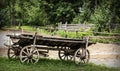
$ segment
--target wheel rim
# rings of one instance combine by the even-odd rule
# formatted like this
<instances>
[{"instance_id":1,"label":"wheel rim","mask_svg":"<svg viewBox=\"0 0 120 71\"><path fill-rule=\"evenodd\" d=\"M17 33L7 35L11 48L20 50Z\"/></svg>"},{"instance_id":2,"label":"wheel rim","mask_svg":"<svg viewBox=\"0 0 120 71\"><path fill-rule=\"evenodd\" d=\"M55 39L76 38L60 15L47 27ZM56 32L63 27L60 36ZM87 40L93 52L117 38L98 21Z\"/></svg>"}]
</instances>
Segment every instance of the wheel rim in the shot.
<instances>
[{"instance_id":1,"label":"wheel rim","mask_svg":"<svg viewBox=\"0 0 120 71\"><path fill-rule=\"evenodd\" d=\"M39 54L38 49L33 46L27 46L23 48L20 53L20 59L21 63L33 63L33 64L38 62L39 58Z\"/></svg>"},{"instance_id":2,"label":"wheel rim","mask_svg":"<svg viewBox=\"0 0 120 71\"><path fill-rule=\"evenodd\" d=\"M10 48L9 47L8 51L7 55L8 53L8 58L11 59L15 59L17 56L16 57L14 48Z\"/></svg>"},{"instance_id":3,"label":"wheel rim","mask_svg":"<svg viewBox=\"0 0 120 71\"><path fill-rule=\"evenodd\" d=\"M84 63L88 63L90 58L90 54L88 50L86 50L86 56L84 57L82 57L82 48L80 48L75 52L74 56L74 60L76 64Z\"/></svg>"},{"instance_id":4,"label":"wheel rim","mask_svg":"<svg viewBox=\"0 0 120 71\"><path fill-rule=\"evenodd\" d=\"M62 50L59 50L58 55L61 60L72 60L72 55L67 51L71 48L67 47L61 47Z\"/></svg>"}]
</instances>

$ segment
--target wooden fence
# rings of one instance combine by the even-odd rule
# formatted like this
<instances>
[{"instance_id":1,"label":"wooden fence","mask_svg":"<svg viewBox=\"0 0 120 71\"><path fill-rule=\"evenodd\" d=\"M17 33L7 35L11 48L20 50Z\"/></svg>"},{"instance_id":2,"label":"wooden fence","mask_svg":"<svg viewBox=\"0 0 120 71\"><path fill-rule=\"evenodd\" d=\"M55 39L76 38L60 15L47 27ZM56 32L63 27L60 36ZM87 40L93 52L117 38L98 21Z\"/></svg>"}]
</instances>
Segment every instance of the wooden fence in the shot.
<instances>
[{"instance_id":1,"label":"wooden fence","mask_svg":"<svg viewBox=\"0 0 120 71\"><path fill-rule=\"evenodd\" d=\"M94 24L58 24L58 30L62 30L71 31L86 31L87 29L94 28Z\"/></svg>"},{"instance_id":2,"label":"wooden fence","mask_svg":"<svg viewBox=\"0 0 120 71\"><path fill-rule=\"evenodd\" d=\"M90 29L95 27L95 25L93 24L58 24L58 26L56 27L52 27L54 26L49 25L45 27L41 27L37 26L37 28L42 29L44 29L52 33L53 32L59 30L63 30L65 33L70 32L75 32L76 34L76 38L79 37L78 34L80 32L85 32ZM106 35L113 36L120 36L120 33L111 33L101 32L97 32L91 31L91 33L92 33L97 36L97 35L106 36ZM68 37L67 33L65 37L67 38ZM54 34L56 33L52 34L52 35L56 35Z\"/></svg>"}]
</instances>

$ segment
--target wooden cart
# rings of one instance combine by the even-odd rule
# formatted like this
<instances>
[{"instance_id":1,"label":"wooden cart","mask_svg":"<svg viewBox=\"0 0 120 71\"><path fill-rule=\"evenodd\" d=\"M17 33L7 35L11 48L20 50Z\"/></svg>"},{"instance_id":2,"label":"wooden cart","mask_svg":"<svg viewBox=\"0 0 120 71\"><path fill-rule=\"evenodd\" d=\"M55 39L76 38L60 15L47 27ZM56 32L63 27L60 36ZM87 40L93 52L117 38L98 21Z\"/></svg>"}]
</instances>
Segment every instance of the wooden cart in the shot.
<instances>
[{"instance_id":1,"label":"wooden cart","mask_svg":"<svg viewBox=\"0 0 120 71\"><path fill-rule=\"evenodd\" d=\"M90 58L90 52L86 48L92 44L95 44L92 42L88 41L88 39L76 39L62 38L46 37L45 37L38 35L35 33L35 35L26 34L22 34L17 36L18 35L6 35L9 37L13 40L13 44L11 45L7 45L5 46L9 47L8 52L8 58L12 59L18 57L19 57L21 62L24 63L34 63L38 62L39 58L39 55L42 55L47 56L47 54L49 51L50 50L58 50L58 55L61 60L74 60L77 64L82 62L84 63L88 63L88 62ZM14 42L17 38L18 41Z\"/></svg>"}]
</instances>

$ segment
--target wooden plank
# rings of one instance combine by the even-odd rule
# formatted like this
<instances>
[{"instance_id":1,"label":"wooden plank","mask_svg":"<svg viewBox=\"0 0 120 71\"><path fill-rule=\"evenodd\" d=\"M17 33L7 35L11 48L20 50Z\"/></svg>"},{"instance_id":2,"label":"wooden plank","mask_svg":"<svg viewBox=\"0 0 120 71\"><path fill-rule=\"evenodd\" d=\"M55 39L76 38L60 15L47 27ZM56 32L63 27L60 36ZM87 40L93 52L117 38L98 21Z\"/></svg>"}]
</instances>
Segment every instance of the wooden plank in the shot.
<instances>
[{"instance_id":1,"label":"wooden plank","mask_svg":"<svg viewBox=\"0 0 120 71\"><path fill-rule=\"evenodd\" d=\"M50 47L36 47L39 49L50 50L59 50L61 49Z\"/></svg>"},{"instance_id":2,"label":"wooden plank","mask_svg":"<svg viewBox=\"0 0 120 71\"><path fill-rule=\"evenodd\" d=\"M62 40L66 40L77 41L85 41L82 39L78 39L66 38L61 38L49 37L44 37L42 38L49 39L55 39ZM38 39L39 39L39 38L38 37Z\"/></svg>"},{"instance_id":3,"label":"wooden plank","mask_svg":"<svg viewBox=\"0 0 120 71\"><path fill-rule=\"evenodd\" d=\"M79 41L69 40L65 39L67 40L58 39L46 38L40 38L37 40L46 41L44 40L48 41L52 41L57 43L57 42L70 43L85 43L85 41Z\"/></svg>"},{"instance_id":4,"label":"wooden plank","mask_svg":"<svg viewBox=\"0 0 120 71\"><path fill-rule=\"evenodd\" d=\"M41 47L37 46L35 47L39 49L50 50L66 50L64 49L53 47ZM71 51L72 51L72 49L68 49Z\"/></svg>"},{"instance_id":5,"label":"wooden plank","mask_svg":"<svg viewBox=\"0 0 120 71\"><path fill-rule=\"evenodd\" d=\"M29 37L20 35L19 36L13 35L6 35L10 37L10 38L21 39L33 39L33 37Z\"/></svg>"}]
</instances>

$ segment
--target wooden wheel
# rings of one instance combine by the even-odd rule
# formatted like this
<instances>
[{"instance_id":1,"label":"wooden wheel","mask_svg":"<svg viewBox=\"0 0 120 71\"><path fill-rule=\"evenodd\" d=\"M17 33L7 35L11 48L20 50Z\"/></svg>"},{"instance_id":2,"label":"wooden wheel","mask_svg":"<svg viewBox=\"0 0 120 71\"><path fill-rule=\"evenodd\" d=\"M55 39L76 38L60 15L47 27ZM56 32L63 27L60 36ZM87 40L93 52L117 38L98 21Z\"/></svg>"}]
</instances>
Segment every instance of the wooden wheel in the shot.
<instances>
[{"instance_id":1,"label":"wooden wheel","mask_svg":"<svg viewBox=\"0 0 120 71\"><path fill-rule=\"evenodd\" d=\"M72 60L72 57L74 56L71 55L69 50L71 49L68 47L61 47L61 50L59 50L58 55L61 60Z\"/></svg>"},{"instance_id":2,"label":"wooden wheel","mask_svg":"<svg viewBox=\"0 0 120 71\"><path fill-rule=\"evenodd\" d=\"M39 60L39 53L37 48L34 47L36 46L27 46L23 48L20 53L20 59L21 63L37 63Z\"/></svg>"},{"instance_id":3,"label":"wooden wheel","mask_svg":"<svg viewBox=\"0 0 120 71\"><path fill-rule=\"evenodd\" d=\"M7 54L9 59L14 59L18 56L15 54L15 49L13 48L9 48Z\"/></svg>"},{"instance_id":4,"label":"wooden wheel","mask_svg":"<svg viewBox=\"0 0 120 71\"><path fill-rule=\"evenodd\" d=\"M90 54L88 49L86 49L86 55L84 56L82 56L82 51L83 53L84 48L80 48L75 52L74 56L74 60L76 64L84 63L88 63L90 58Z\"/></svg>"},{"instance_id":5,"label":"wooden wheel","mask_svg":"<svg viewBox=\"0 0 120 71\"><path fill-rule=\"evenodd\" d=\"M19 57L20 51L22 49L20 47L15 46L15 45L11 46L8 48L7 54L9 59L14 59ZM14 46L14 47L13 47Z\"/></svg>"}]
</instances>

